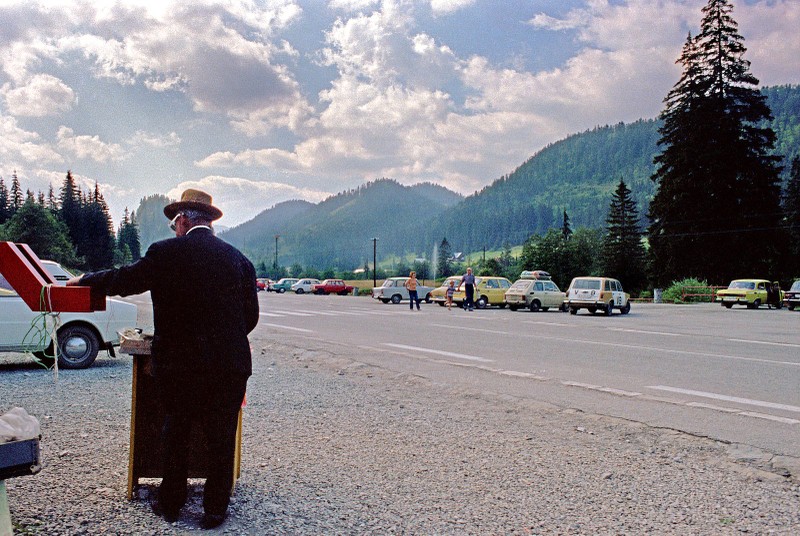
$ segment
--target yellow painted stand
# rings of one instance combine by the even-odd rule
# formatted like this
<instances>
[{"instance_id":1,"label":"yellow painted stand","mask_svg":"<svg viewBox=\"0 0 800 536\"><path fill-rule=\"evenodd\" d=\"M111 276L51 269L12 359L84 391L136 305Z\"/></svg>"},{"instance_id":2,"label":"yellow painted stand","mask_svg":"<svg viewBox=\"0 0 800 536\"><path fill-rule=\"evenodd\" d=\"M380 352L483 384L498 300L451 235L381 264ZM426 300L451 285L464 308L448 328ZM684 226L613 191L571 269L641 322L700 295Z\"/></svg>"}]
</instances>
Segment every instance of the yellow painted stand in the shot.
<instances>
[{"instance_id":1,"label":"yellow painted stand","mask_svg":"<svg viewBox=\"0 0 800 536\"><path fill-rule=\"evenodd\" d=\"M133 354L132 390L129 461L127 494L129 499L133 499L133 495L140 478L162 478L160 435L163 418L163 412L160 405L154 378L150 374L150 355ZM189 478L205 478L207 474L207 455L204 445L205 438L202 431L196 425L192 430L187 454L189 462ZM234 486L240 474L242 430L242 412L240 409L236 437L234 464Z\"/></svg>"}]
</instances>

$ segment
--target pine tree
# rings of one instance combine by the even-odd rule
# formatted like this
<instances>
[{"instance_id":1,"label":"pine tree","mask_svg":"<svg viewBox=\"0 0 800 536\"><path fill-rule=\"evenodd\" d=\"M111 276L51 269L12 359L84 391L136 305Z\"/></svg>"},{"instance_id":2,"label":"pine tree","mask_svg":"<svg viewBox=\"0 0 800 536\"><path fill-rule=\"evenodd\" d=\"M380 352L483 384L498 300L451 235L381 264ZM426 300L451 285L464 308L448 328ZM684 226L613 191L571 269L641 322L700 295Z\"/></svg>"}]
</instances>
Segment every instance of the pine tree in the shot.
<instances>
[{"instance_id":1,"label":"pine tree","mask_svg":"<svg viewBox=\"0 0 800 536\"><path fill-rule=\"evenodd\" d=\"M659 143L665 148L655 159L657 170L652 179L658 183L658 190L650 206L650 224L651 265L656 285L662 286L675 279L692 276L718 283L744 273L768 273L779 257L780 233L778 158L769 154L776 138L773 130L759 126L771 117L765 98L757 89L758 80L749 72L749 62L743 59L745 48L731 14L732 8L728 0L710 0L704 10L701 31L695 38L688 37L678 62L683 65L683 73L679 81L666 97Z\"/></svg>"},{"instance_id":2,"label":"pine tree","mask_svg":"<svg viewBox=\"0 0 800 536\"><path fill-rule=\"evenodd\" d=\"M12 175L12 183L9 202L10 214L15 214L24 203L24 197L19 180L15 170Z\"/></svg>"},{"instance_id":3,"label":"pine tree","mask_svg":"<svg viewBox=\"0 0 800 536\"><path fill-rule=\"evenodd\" d=\"M613 195L607 220L607 232L604 238L604 251L603 265L604 273L611 277L618 279L628 291L640 291L645 281L644 259L645 255L644 247L641 241L642 231L640 226L638 210L631 191L621 178Z\"/></svg>"},{"instance_id":4,"label":"pine tree","mask_svg":"<svg viewBox=\"0 0 800 536\"><path fill-rule=\"evenodd\" d=\"M788 275L795 277L800 276L800 157L796 157L792 160L789 178L783 196L783 207L786 225L789 237L788 241L789 247L787 252L789 257L788 268Z\"/></svg>"},{"instance_id":5,"label":"pine tree","mask_svg":"<svg viewBox=\"0 0 800 536\"><path fill-rule=\"evenodd\" d=\"M0 224L4 223L10 219L11 215L9 207L9 192L6 186L2 177L0 177Z\"/></svg>"},{"instance_id":6,"label":"pine tree","mask_svg":"<svg viewBox=\"0 0 800 536\"><path fill-rule=\"evenodd\" d=\"M75 266L78 262L74 247L69 238L67 227L49 211L32 201L26 201L3 228L3 234L2 239L26 244L41 258L51 259L69 266Z\"/></svg>"},{"instance_id":7,"label":"pine tree","mask_svg":"<svg viewBox=\"0 0 800 536\"><path fill-rule=\"evenodd\" d=\"M569 240L572 234L572 230L569 222L569 218L565 209L563 211L563 217L561 230L562 236L564 240Z\"/></svg>"},{"instance_id":8,"label":"pine tree","mask_svg":"<svg viewBox=\"0 0 800 536\"><path fill-rule=\"evenodd\" d=\"M123 219L120 225L117 236L117 249L122 250L126 248L130 255L130 261L137 261L141 256L138 229L135 220L135 215L129 212L127 206L124 212Z\"/></svg>"}]
</instances>

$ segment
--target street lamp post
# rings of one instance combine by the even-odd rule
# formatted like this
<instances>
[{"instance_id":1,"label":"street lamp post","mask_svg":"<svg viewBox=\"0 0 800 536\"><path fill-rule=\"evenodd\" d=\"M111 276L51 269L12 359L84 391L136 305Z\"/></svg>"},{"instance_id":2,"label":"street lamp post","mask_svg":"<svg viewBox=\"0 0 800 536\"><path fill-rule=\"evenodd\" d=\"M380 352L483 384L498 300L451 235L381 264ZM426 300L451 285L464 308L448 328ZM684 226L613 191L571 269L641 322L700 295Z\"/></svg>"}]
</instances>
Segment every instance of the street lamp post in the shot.
<instances>
[{"instance_id":1,"label":"street lamp post","mask_svg":"<svg viewBox=\"0 0 800 536\"><path fill-rule=\"evenodd\" d=\"M278 240L280 235L277 234L274 236L275 240L275 252L274 269L276 273L276 277L277 277L278 263Z\"/></svg>"},{"instance_id":2,"label":"street lamp post","mask_svg":"<svg viewBox=\"0 0 800 536\"><path fill-rule=\"evenodd\" d=\"M376 246L378 238L374 237L373 239L372 237L373 245L373 286L377 288L377 277L376 272L377 268L376 261Z\"/></svg>"}]
</instances>

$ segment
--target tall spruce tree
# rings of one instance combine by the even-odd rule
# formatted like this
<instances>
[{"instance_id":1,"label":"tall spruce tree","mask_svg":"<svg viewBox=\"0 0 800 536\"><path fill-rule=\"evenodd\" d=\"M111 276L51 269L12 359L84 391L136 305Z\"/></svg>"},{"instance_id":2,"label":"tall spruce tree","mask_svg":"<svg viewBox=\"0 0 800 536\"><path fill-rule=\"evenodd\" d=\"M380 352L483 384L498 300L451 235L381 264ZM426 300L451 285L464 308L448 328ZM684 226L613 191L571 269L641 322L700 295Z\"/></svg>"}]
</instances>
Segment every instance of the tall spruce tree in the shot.
<instances>
[{"instance_id":1,"label":"tall spruce tree","mask_svg":"<svg viewBox=\"0 0 800 536\"><path fill-rule=\"evenodd\" d=\"M129 213L127 206L124 212L123 219L120 225L117 236L117 248L121 250L126 246L133 262L137 260L141 257L141 250L138 229L135 219L135 213Z\"/></svg>"},{"instance_id":2,"label":"tall spruce tree","mask_svg":"<svg viewBox=\"0 0 800 536\"><path fill-rule=\"evenodd\" d=\"M792 160L789 178L783 196L783 208L785 216L786 227L789 235L788 262L788 275L794 278L800 277L800 157L796 157Z\"/></svg>"},{"instance_id":3,"label":"tall spruce tree","mask_svg":"<svg viewBox=\"0 0 800 536\"><path fill-rule=\"evenodd\" d=\"M436 277L449 277L452 273L452 253L451 246L446 237L444 237L439 245L437 254L438 256L436 270Z\"/></svg>"},{"instance_id":4,"label":"tall spruce tree","mask_svg":"<svg viewBox=\"0 0 800 536\"><path fill-rule=\"evenodd\" d=\"M11 215L9 208L9 192L2 177L0 177L0 225L4 223L10 219Z\"/></svg>"},{"instance_id":5,"label":"tall spruce tree","mask_svg":"<svg viewBox=\"0 0 800 536\"><path fill-rule=\"evenodd\" d=\"M745 48L728 0L710 0L703 10L701 32L695 37L689 36L678 61L683 67L682 77L666 97L659 142L665 149L654 159L658 169L652 178L659 185L650 207L649 233L652 271L655 285L662 286L676 279L692 276L720 283L745 273L770 274L780 255L780 195L778 158L770 154L776 137L772 130L761 126L771 115L764 96L758 91L758 81L749 71L749 62L743 58Z\"/></svg>"},{"instance_id":6,"label":"tall spruce tree","mask_svg":"<svg viewBox=\"0 0 800 536\"><path fill-rule=\"evenodd\" d=\"M25 200L25 199L16 171L14 171L12 175L12 183L10 192L9 205L10 211L13 216L22 206Z\"/></svg>"},{"instance_id":7,"label":"tall spruce tree","mask_svg":"<svg viewBox=\"0 0 800 536\"><path fill-rule=\"evenodd\" d=\"M573 232L570 225L570 221L567 213L565 209L563 211L563 218L561 230L564 240L568 240L571 236Z\"/></svg>"},{"instance_id":8,"label":"tall spruce tree","mask_svg":"<svg viewBox=\"0 0 800 536\"><path fill-rule=\"evenodd\" d=\"M619 280L627 291L638 291L642 289L645 283L645 250L641 241L642 233L637 206L625 181L621 179L612 197L607 221L607 232L604 238L603 259L603 265L604 273Z\"/></svg>"}]
</instances>

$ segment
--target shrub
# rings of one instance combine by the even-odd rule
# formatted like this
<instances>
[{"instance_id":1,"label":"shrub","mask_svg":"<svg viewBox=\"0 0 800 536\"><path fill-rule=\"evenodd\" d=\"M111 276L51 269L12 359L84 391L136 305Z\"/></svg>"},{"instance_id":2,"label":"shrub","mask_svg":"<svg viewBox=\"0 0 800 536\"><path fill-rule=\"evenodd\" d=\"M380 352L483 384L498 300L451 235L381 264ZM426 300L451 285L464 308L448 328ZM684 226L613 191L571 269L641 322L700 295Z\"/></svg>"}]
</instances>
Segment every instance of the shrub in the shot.
<instances>
[{"instance_id":1,"label":"shrub","mask_svg":"<svg viewBox=\"0 0 800 536\"><path fill-rule=\"evenodd\" d=\"M662 294L662 301L665 303L690 303L711 301L713 296L713 292L706 281L701 281L695 278L689 278L679 281L674 281ZM695 294L700 294L700 296L687 296L684 300L682 297L685 289L686 293Z\"/></svg>"}]
</instances>

